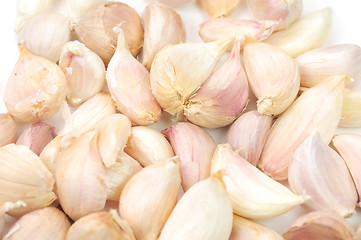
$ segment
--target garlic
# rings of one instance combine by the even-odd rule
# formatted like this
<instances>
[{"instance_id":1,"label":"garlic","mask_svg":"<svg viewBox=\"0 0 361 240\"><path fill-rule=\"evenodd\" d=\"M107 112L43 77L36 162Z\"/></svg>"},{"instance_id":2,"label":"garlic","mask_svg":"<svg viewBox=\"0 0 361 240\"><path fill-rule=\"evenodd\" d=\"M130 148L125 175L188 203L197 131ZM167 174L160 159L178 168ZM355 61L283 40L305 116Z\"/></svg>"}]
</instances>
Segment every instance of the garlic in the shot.
<instances>
[{"instance_id":1,"label":"garlic","mask_svg":"<svg viewBox=\"0 0 361 240\"><path fill-rule=\"evenodd\" d=\"M361 240L361 223L356 227L354 236L354 240Z\"/></svg>"},{"instance_id":2,"label":"garlic","mask_svg":"<svg viewBox=\"0 0 361 240\"><path fill-rule=\"evenodd\" d=\"M300 76L297 64L294 60L281 50L271 45L257 41L248 37L244 44L243 59L246 72L253 92L258 99L257 104L257 109L260 114L273 115L277 115L285 111L293 102L297 95L300 84Z\"/></svg>"},{"instance_id":3,"label":"garlic","mask_svg":"<svg viewBox=\"0 0 361 240\"><path fill-rule=\"evenodd\" d=\"M107 65L112 57L116 49L117 39L117 34L113 32L113 28L119 23L123 22L122 27L125 33L125 37L131 53L136 56L142 47L143 35L144 34L141 19L134 9L123 3L119 2L108 2L96 6L89 10L78 19L73 20L72 26L78 38L91 50L101 57L105 64Z\"/></svg>"},{"instance_id":4,"label":"garlic","mask_svg":"<svg viewBox=\"0 0 361 240\"><path fill-rule=\"evenodd\" d=\"M10 229L3 239L4 240L17 240L28 239L47 240L45 239L61 240L65 239L66 235L71 224L64 213L56 208L52 207L48 207L37 210L31 212L21 217Z\"/></svg>"},{"instance_id":5,"label":"garlic","mask_svg":"<svg viewBox=\"0 0 361 240\"><path fill-rule=\"evenodd\" d=\"M41 121L51 118L59 109L65 98L66 80L65 76L61 70L56 64L38 56L32 54L23 46L19 44L20 52L20 56L6 85L4 93L4 101L9 112L12 116L24 122Z\"/></svg>"},{"instance_id":6,"label":"garlic","mask_svg":"<svg viewBox=\"0 0 361 240\"><path fill-rule=\"evenodd\" d=\"M13 117L9 114L2 113L1 115L0 113L0 147L8 144L13 143L16 141L17 130L17 126L16 122Z\"/></svg>"},{"instance_id":7,"label":"garlic","mask_svg":"<svg viewBox=\"0 0 361 240\"><path fill-rule=\"evenodd\" d=\"M207 12L211 18L215 18L224 17L230 15L234 9L238 6L241 1L242 0L200 0L200 2L203 7Z\"/></svg>"},{"instance_id":8,"label":"garlic","mask_svg":"<svg viewBox=\"0 0 361 240\"><path fill-rule=\"evenodd\" d=\"M361 89L346 89L344 90L343 101L341 118L339 123L339 127L346 127L350 128L355 127L361 127Z\"/></svg>"},{"instance_id":9,"label":"garlic","mask_svg":"<svg viewBox=\"0 0 361 240\"><path fill-rule=\"evenodd\" d=\"M302 239L315 240L328 240L332 239L347 240L352 240L353 238L354 231L351 225L345 220L341 217L331 213L324 212L318 211L314 211L316 212L311 212L298 218L284 233L283 236L285 240L298 240Z\"/></svg>"},{"instance_id":10,"label":"garlic","mask_svg":"<svg viewBox=\"0 0 361 240\"><path fill-rule=\"evenodd\" d=\"M303 8L303 0L277 0L273 1L263 0L247 0L247 4L253 16L258 19L265 20L277 20L278 22L277 30L283 29L295 21L301 16Z\"/></svg>"},{"instance_id":11,"label":"garlic","mask_svg":"<svg viewBox=\"0 0 361 240\"><path fill-rule=\"evenodd\" d=\"M125 219L130 225L137 240L156 239L176 204L179 191L181 184L181 179L179 169L179 161L178 156L157 162L141 170L132 177L126 184L120 197L119 206L119 210L121 217Z\"/></svg>"},{"instance_id":12,"label":"garlic","mask_svg":"<svg viewBox=\"0 0 361 240\"><path fill-rule=\"evenodd\" d=\"M82 103L102 90L105 80L105 67L103 62L100 57L90 50L83 44L77 41L71 41L64 46L60 56L59 65L67 77L67 98L70 103L75 106Z\"/></svg>"},{"instance_id":13,"label":"garlic","mask_svg":"<svg viewBox=\"0 0 361 240\"><path fill-rule=\"evenodd\" d=\"M101 4L106 2L106 0L67 0L68 11L70 16L75 19L80 17L85 14L86 14L86 12L95 7Z\"/></svg>"},{"instance_id":14,"label":"garlic","mask_svg":"<svg viewBox=\"0 0 361 240\"><path fill-rule=\"evenodd\" d=\"M273 217L284 213L301 204L308 199L308 196L295 195L286 187L268 177L255 167L242 158L238 153L233 151L229 144L218 145L212 161L211 174L225 168L227 174L223 178L227 191L232 203L234 213L240 216L248 218L261 219Z\"/></svg>"},{"instance_id":15,"label":"garlic","mask_svg":"<svg viewBox=\"0 0 361 240\"><path fill-rule=\"evenodd\" d=\"M53 191L54 179L52 175L42 162L38 156L31 151L28 147L19 145L10 144L0 148L0 198L0 205L9 202L21 201L24 203L22 207L10 210L7 214L14 216L20 216L31 211L48 206L57 198Z\"/></svg>"},{"instance_id":16,"label":"garlic","mask_svg":"<svg viewBox=\"0 0 361 240\"><path fill-rule=\"evenodd\" d=\"M342 98L346 76L342 76L338 75L311 88L302 94L275 122L268 135L261 157L259 167L268 175L277 180L287 179L288 165L292 157L293 152L302 142L308 135L316 130L318 130L323 141L327 144L331 141L333 135L336 129L341 116L342 102Z\"/></svg>"},{"instance_id":17,"label":"garlic","mask_svg":"<svg viewBox=\"0 0 361 240\"><path fill-rule=\"evenodd\" d=\"M173 6L178 6L193 2L195 1L193 0L158 0L158 1L163 3L166 4Z\"/></svg>"},{"instance_id":18,"label":"garlic","mask_svg":"<svg viewBox=\"0 0 361 240\"><path fill-rule=\"evenodd\" d=\"M253 165L257 166L260 157L265 143L266 138L271 127L273 120L272 116L263 115L259 115L257 111L255 110L243 114L232 124L227 133L227 143L229 143L233 150L239 153L239 155Z\"/></svg>"},{"instance_id":19,"label":"garlic","mask_svg":"<svg viewBox=\"0 0 361 240\"><path fill-rule=\"evenodd\" d=\"M273 45L283 50L292 57L296 57L306 52L320 47L325 41L329 34L331 28L332 16L330 8L326 8L319 11L309 14L282 30L271 35L265 42Z\"/></svg>"},{"instance_id":20,"label":"garlic","mask_svg":"<svg viewBox=\"0 0 361 240\"><path fill-rule=\"evenodd\" d=\"M22 207L25 207L26 205L25 203L21 201L18 201L14 203L12 202L5 202L5 203L0 205L0 238L2 239L9 230L10 228L18 219L17 217L12 217L6 214L10 210Z\"/></svg>"},{"instance_id":21,"label":"garlic","mask_svg":"<svg viewBox=\"0 0 361 240\"><path fill-rule=\"evenodd\" d=\"M132 157L136 159L143 166L147 166L158 161L170 158L174 156L174 154L171 146L165 137L159 132L151 128L142 126L132 127L132 132L127 143L127 147L123 150Z\"/></svg>"},{"instance_id":22,"label":"garlic","mask_svg":"<svg viewBox=\"0 0 361 240\"><path fill-rule=\"evenodd\" d=\"M65 239L70 240L81 240L85 239L89 240L110 239L135 240L132 230L129 225L125 220L121 219L115 210L111 210L110 212L98 212L90 214L76 221L70 228Z\"/></svg>"},{"instance_id":23,"label":"garlic","mask_svg":"<svg viewBox=\"0 0 361 240\"><path fill-rule=\"evenodd\" d=\"M177 44L185 42L186 36L184 25L181 16L175 11L171 8L154 1L149 4L145 9L142 16L143 20L144 32L144 42L142 54L142 64L149 70L151 67L153 60L155 56L160 50L169 45Z\"/></svg>"},{"instance_id":24,"label":"garlic","mask_svg":"<svg viewBox=\"0 0 361 240\"><path fill-rule=\"evenodd\" d=\"M119 111L128 117L133 123L140 125L151 125L159 120L161 113L161 109L150 90L150 76L148 70L137 60L133 57L129 51L128 46L125 40L125 32L120 28L117 27L113 29L119 34L118 39L117 49L108 66L106 76L109 90Z\"/></svg>"},{"instance_id":25,"label":"garlic","mask_svg":"<svg viewBox=\"0 0 361 240\"><path fill-rule=\"evenodd\" d=\"M182 186L184 191L187 191L190 187L196 183L209 177L210 173L211 161L214 152L216 148L216 144L212 137L206 131L199 127L190 123L180 122L172 125L167 129L163 133L170 142L175 153L179 158L181 170Z\"/></svg>"},{"instance_id":26,"label":"garlic","mask_svg":"<svg viewBox=\"0 0 361 240\"><path fill-rule=\"evenodd\" d=\"M61 143L63 136L57 136L44 147L39 156L42 161L49 171L54 174L54 167L57 155L58 155L61 150Z\"/></svg>"},{"instance_id":27,"label":"garlic","mask_svg":"<svg viewBox=\"0 0 361 240\"><path fill-rule=\"evenodd\" d=\"M211 75L194 95L190 97L184 109L184 114L188 120L202 127L209 128L214 128L223 127L231 123L240 115L247 105L248 99L248 82L246 74L240 62L240 41L237 40L226 62Z\"/></svg>"},{"instance_id":28,"label":"garlic","mask_svg":"<svg viewBox=\"0 0 361 240\"><path fill-rule=\"evenodd\" d=\"M73 140L72 143L57 156L55 167L55 177L57 188L58 197L62 208L68 216L74 220L76 220L90 213L102 210L105 204L107 196L107 188L105 183L106 171L97 147L98 132L94 131L83 134L79 137Z\"/></svg>"}]
</instances>

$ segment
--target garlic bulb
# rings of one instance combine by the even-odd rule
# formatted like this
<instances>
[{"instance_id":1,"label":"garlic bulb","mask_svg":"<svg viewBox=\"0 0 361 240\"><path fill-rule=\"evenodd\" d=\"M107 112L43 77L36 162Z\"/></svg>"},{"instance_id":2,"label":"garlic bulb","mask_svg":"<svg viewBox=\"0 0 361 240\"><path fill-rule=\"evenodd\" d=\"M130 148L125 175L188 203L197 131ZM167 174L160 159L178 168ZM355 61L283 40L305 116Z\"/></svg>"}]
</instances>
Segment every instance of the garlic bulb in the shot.
<instances>
[{"instance_id":1,"label":"garlic bulb","mask_svg":"<svg viewBox=\"0 0 361 240\"><path fill-rule=\"evenodd\" d=\"M341 118L339 124L340 127L345 127L349 128L356 127L361 127L361 89L345 89L344 92L343 98L342 113Z\"/></svg>"},{"instance_id":2,"label":"garlic bulb","mask_svg":"<svg viewBox=\"0 0 361 240\"><path fill-rule=\"evenodd\" d=\"M57 155L58 155L61 150L61 141L63 137L64 136L57 136L44 147L39 156L42 161L49 171L54 174L54 167Z\"/></svg>"},{"instance_id":3,"label":"garlic bulb","mask_svg":"<svg viewBox=\"0 0 361 240\"><path fill-rule=\"evenodd\" d=\"M86 14L86 12L95 7L101 4L106 2L106 0L67 0L68 11L71 18L78 18L85 14Z\"/></svg>"},{"instance_id":4,"label":"garlic bulb","mask_svg":"<svg viewBox=\"0 0 361 240\"><path fill-rule=\"evenodd\" d=\"M207 12L211 18L215 18L224 17L230 15L234 9L238 6L241 1L242 0L200 0L200 2L203 7Z\"/></svg>"},{"instance_id":5,"label":"garlic bulb","mask_svg":"<svg viewBox=\"0 0 361 240\"><path fill-rule=\"evenodd\" d=\"M178 6L193 2L196 0L158 0L158 1L168 5L174 6Z\"/></svg>"},{"instance_id":6,"label":"garlic bulb","mask_svg":"<svg viewBox=\"0 0 361 240\"><path fill-rule=\"evenodd\" d=\"M3 113L1 114L0 115L0 147L1 147L8 144L13 143L16 141L17 130L17 126L16 122L13 117L9 114L5 114Z\"/></svg>"},{"instance_id":7,"label":"garlic bulb","mask_svg":"<svg viewBox=\"0 0 361 240\"><path fill-rule=\"evenodd\" d=\"M66 79L64 74L56 64L38 56L32 54L23 46L19 44L20 52L20 56L6 85L4 95L4 101L9 112L12 116L22 121L27 122L42 121L51 118L60 108L65 98L66 91Z\"/></svg>"},{"instance_id":8,"label":"garlic bulb","mask_svg":"<svg viewBox=\"0 0 361 240\"><path fill-rule=\"evenodd\" d=\"M64 45L59 62L59 66L63 71L67 79L67 98L70 103L75 106L80 104L101 91L105 82L105 67L103 62L100 57L90 50L83 44L77 41L71 41Z\"/></svg>"}]
</instances>

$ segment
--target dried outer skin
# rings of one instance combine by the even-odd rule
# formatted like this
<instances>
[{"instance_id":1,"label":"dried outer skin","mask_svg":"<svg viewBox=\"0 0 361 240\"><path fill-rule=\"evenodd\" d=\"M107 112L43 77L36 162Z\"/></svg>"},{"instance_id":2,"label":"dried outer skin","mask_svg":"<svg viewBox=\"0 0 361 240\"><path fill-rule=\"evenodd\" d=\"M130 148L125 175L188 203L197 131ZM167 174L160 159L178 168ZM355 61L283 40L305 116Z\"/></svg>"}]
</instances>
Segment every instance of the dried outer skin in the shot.
<instances>
[{"instance_id":1,"label":"dried outer skin","mask_svg":"<svg viewBox=\"0 0 361 240\"><path fill-rule=\"evenodd\" d=\"M345 89L343 98L342 113L341 118L339 123L339 127L351 128L356 127L361 127L361 89Z\"/></svg>"},{"instance_id":2,"label":"dried outer skin","mask_svg":"<svg viewBox=\"0 0 361 240\"><path fill-rule=\"evenodd\" d=\"M13 143L16 141L17 130L17 126L16 122L12 116L10 114L6 113L7 114L4 113L0 114L0 147L1 147L8 144Z\"/></svg>"}]
</instances>

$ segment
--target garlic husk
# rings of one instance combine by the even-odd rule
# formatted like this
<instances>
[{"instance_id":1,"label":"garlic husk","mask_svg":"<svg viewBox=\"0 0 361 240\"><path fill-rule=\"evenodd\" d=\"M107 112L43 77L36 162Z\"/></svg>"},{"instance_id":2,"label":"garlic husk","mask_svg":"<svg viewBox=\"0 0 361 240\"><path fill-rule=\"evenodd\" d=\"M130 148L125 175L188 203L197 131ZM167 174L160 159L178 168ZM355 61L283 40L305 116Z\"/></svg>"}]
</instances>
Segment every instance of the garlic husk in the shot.
<instances>
[{"instance_id":1,"label":"garlic husk","mask_svg":"<svg viewBox=\"0 0 361 240\"><path fill-rule=\"evenodd\" d=\"M86 12L100 4L106 2L106 0L67 0L67 2L68 12L72 19L73 18L78 18L85 14L86 14Z\"/></svg>"},{"instance_id":2,"label":"garlic husk","mask_svg":"<svg viewBox=\"0 0 361 240\"><path fill-rule=\"evenodd\" d=\"M74 220L78 219L93 212L102 210L105 204L107 196L107 187L105 183L106 171L99 152L97 144L98 132L92 130L91 132L85 133L72 141L70 145L59 154L56 159L55 170L55 178L57 186L57 193L61 205L66 214Z\"/></svg>"},{"instance_id":3,"label":"garlic husk","mask_svg":"<svg viewBox=\"0 0 361 240\"><path fill-rule=\"evenodd\" d=\"M13 143L16 141L17 131L17 125L15 120L14 119L10 114L6 113L1 113L0 116L0 147L1 147L8 144Z\"/></svg>"},{"instance_id":4,"label":"garlic husk","mask_svg":"<svg viewBox=\"0 0 361 240\"><path fill-rule=\"evenodd\" d=\"M292 157L293 152L302 142L307 136L316 130L318 130L323 141L327 144L330 142L336 129L341 116L342 102L344 87L344 83L347 77L338 75L311 88L302 94L275 122L268 135L260 160L259 168L266 174L275 179L280 180L287 179L288 165Z\"/></svg>"},{"instance_id":5,"label":"garlic husk","mask_svg":"<svg viewBox=\"0 0 361 240\"><path fill-rule=\"evenodd\" d=\"M227 39L204 44L205 43L187 43L168 46L158 52L154 59L150 73L150 80L152 91L158 102L163 109L173 115L177 115L177 119L183 117L183 110L185 105L188 100L200 87L208 78L211 74L216 65L233 40Z\"/></svg>"},{"instance_id":6,"label":"garlic husk","mask_svg":"<svg viewBox=\"0 0 361 240\"><path fill-rule=\"evenodd\" d=\"M181 184L181 180L179 166L179 161L178 156L157 162L141 170L130 179L125 186L119 200L119 208L120 216L128 222L133 230L137 240L156 239L161 231L164 225L176 204Z\"/></svg>"},{"instance_id":7,"label":"garlic husk","mask_svg":"<svg viewBox=\"0 0 361 240\"><path fill-rule=\"evenodd\" d=\"M78 38L91 50L101 57L105 64L107 65L111 59L116 49L117 41L117 35L112 29L117 25L123 22L122 27L125 33L126 39L129 49L133 56L136 56L139 52L142 46L143 37L144 33L140 17L139 16L134 9L123 3L119 2L106 2L106 3L98 5L89 10L83 15L79 19L75 19L73 25L74 30Z\"/></svg>"},{"instance_id":8,"label":"garlic husk","mask_svg":"<svg viewBox=\"0 0 361 240\"><path fill-rule=\"evenodd\" d=\"M181 17L176 11L171 8L157 2L158 1L153 1L144 10L142 15L144 31L144 41L142 53L142 64L149 70L150 70L153 60L156 54L162 49L167 46L181 43L185 42L186 34L183 22Z\"/></svg>"},{"instance_id":9,"label":"garlic husk","mask_svg":"<svg viewBox=\"0 0 361 240\"><path fill-rule=\"evenodd\" d=\"M356 227L354 236L354 240L361 240L361 223Z\"/></svg>"},{"instance_id":10,"label":"garlic husk","mask_svg":"<svg viewBox=\"0 0 361 240\"><path fill-rule=\"evenodd\" d=\"M265 142L266 138L271 127L274 119L270 116L265 115L261 115L255 110L243 114L232 124L227 133L227 143L229 143L234 151L238 152L242 158L243 158L253 165L255 166L257 165L263 149Z\"/></svg>"},{"instance_id":11,"label":"garlic husk","mask_svg":"<svg viewBox=\"0 0 361 240\"><path fill-rule=\"evenodd\" d=\"M164 136L164 135L157 131L151 128L142 126L137 126L132 128L132 133L128 140L127 145L124 151L139 162L143 166L147 166L158 161L170 158L174 156L173 150L170 144Z\"/></svg>"},{"instance_id":12,"label":"garlic husk","mask_svg":"<svg viewBox=\"0 0 361 240\"><path fill-rule=\"evenodd\" d=\"M223 178L227 191L232 203L234 213L242 217L258 219L263 219L273 217L284 213L303 203L309 197L305 195L296 195L289 190L288 188L268 177L259 170L244 159L236 152L232 150L230 144L223 144L218 146L213 157L211 169L211 174L223 169L228 173Z\"/></svg>"},{"instance_id":13,"label":"garlic husk","mask_svg":"<svg viewBox=\"0 0 361 240\"><path fill-rule=\"evenodd\" d=\"M343 98L342 113L341 118L339 124L340 127L350 128L361 127L361 89L345 89Z\"/></svg>"},{"instance_id":14,"label":"garlic husk","mask_svg":"<svg viewBox=\"0 0 361 240\"><path fill-rule=\"evenodd\" d=\"M119 217L118 213L114 210L110 210L110 212L99 212L93 213L83 217L75 222L70 228L65 239L70 240L81 240L86 239L90 240L109 239L135 240L132 230L127 222Z\"/></svg>"},{"instance_id":15,"label":"garlic husk","mask_svg":"<svg viewBox=\"0 0 361 240\"><path fill-rule=\"evenodd\" d=\"M44 147L39 156L42 161L49 171L54 174L54 167L57 155L58 155L61 150L61 146L62 136L57 136Z\"/></svg>"},{"instance_id":16,"label":"garlic husk","mask_svg":"<svg viewBox=\"0 0 361 240\"><path fill-rule=\"evenodd\" d=\"M60 108L65 98L66 90L66 79L64 74L56 64L41 57L32 54L23 46L19 44L20 56L6 85L4 93L4 101L9 112L12 116L22 121L27 122L43 121L52 117Z\"/></svg>"},{"instance_id":17,"label":"garlic husk","mask_svg":"<svg viewBox=\"0 0 361 240\"><path fill-rule=\"evenodd\" d=\"M187 4L196 1L194 0L157 0L160 2L164 4L166 4L172 6L179 6Z\"/></svg>"},{"instance_id":18,"label":"garlic husk","mask_svg":"<svg viewBox=\"0 0 361 240\"><path fill-rule=\"evenodd\" d=\"M285 240L298 240L302 239L313 240L328 240L332 239L343 240L352 240L353 238L354 231L352 227L346 220L341 217L331 213L319 211L314 211L316 212L311 212L300 217L284 232L283 236Z\"/></svg>"},{"instance_id":19,"label":"garlic husk","mask_svg":"<svg viewBox=\"0 0 361 240\"><path fill-rule=\"evenodd\" d=\"M240 54L241 42L237 40L226 62L211 75L194 95L190 97L184 109L184 113L187 119L193 123L206 128L214 128L223 127L233 122L244 110L248 102L248 96L249 90L247 77L240 61Z\"/></svg>"},{"instance_id":20,"label":"garlic husk","mask_svg":"<svg viewBox=\"0 0 361 240\"><path fill-rule=\"evenodd\" d=\"M102 59L83 44L77 41L72 41L65 44L60 55L59 66L63 71L67 79L67 98L70 104L76 106L82 103L96 94L101 91L105 82L105 67Z\"/></svg>"},{"instance_id":21,"label":"garlic husk","mask_svg":"<svg viewBox=\"0 0 361 240\"><path fill-rule=\"evenodd\" d=\"M234 9L238 6L241 1L242 0L200 0L200 3L202 6L204 8L211 18L218 18L227 16L231 14Z\"/></svg>"},{"instance_id":22,"label":"garlic husk","mask_svg":"<svg viewBox=\"0 0 361 240\"><path fill-rule=\"evenodd\" d=\"M245 69L253 92L257 98L257 109L260 114L271 115L277 115L285 111L293 102L297 95L300 85L300 73L296 62L283 51L273 46L247 37L244 46L243 57Z\"/></svg>"},{"instance_id":23,"label":"garlic husk","mask_svg":"<svg viewBox=\"0 0 361 240\"><path fill-rule=\"evenodd\" d=\"M66 235L71 224L64 213L56 208L52 207L48 207L39 209L26 214L19 219L10 229L8 233L4 236L3 240L15 240L30 239L45 240L50 239L57 240L61 240L65 239Z\"/></svg>"},{"instance_id":24,"label":"garlic husk","mask_svg":"<svg viewBox=\"0 0 361 240\"><path fill-rule=\"evenodd\" d=\"M179 157L181 171L182 185L184 191L187 191L190 187L196 183L209 177L212 157L216 148L216 144L212 137L202 128L190 123L180 122L172 125L167 129L163 133L170 143L174 151L175 155Z\"/></svg>"},{"instance_id":25,"label":"garlic husk","mask_svg":"<svg viewBox=\"0 0 361 240\"><path fill-rule=\"evenodd\" d=\"M319 11L309 14L295 22L286 28L280 31L273 34L265 40L266 43L271 44L283 50L292 57L296 57L304 53L322 46L329 34L331 28L332 16L330 8L326 8Z\"/></svg>"},{"instance_id":26,"label":"garlic husk","mask_svg":"<svg viewBox=\"0 0 361 240\"><path fill-rule=\"evenodd\" d=\"M150 125L158 121L161 115L161 109L150 89L150 75L148 71L138 60L133 57L129 51L128 46L125 40L125 33L120 27L115 27L114 29L118 34L118 41L117 48L108 66L106 76L109 90L114 101L119 111L128 117L133 122L138 125Z\"/></svg>"},{"instance_id":27,"label":"garlic husk","mask_svg":"<svg viewBox=\"0 0 361 240\"><path fill-rule=\"evenodd\" d=\"M21 201L25 204L21 207L9 211L8 214L12 216L20 216L31 211L48 206L57 198L53 191L54 181L53 175L50 172L42 162L38 156L31 151L28 147L19 145L10 144L0 148L0 187L0 205L6 202L12 202Z\"/></svg>"},{"instance_id":28,"label":"garlic husk","mask_svg":"<svg viewBox=\"0 0 361 240\"><path fill-rule=\"evenodd\" d=\"M238 38L242 38L246 36L252 37L260 41L264 40L273 33L274 29L277 24L277 21L260 21L244 19L239 19L222 18L218 19L211 19L204 22L200 24L199 29L199 34L203 41L208 42L234 37Z\"/></svg>"}]
</instances>

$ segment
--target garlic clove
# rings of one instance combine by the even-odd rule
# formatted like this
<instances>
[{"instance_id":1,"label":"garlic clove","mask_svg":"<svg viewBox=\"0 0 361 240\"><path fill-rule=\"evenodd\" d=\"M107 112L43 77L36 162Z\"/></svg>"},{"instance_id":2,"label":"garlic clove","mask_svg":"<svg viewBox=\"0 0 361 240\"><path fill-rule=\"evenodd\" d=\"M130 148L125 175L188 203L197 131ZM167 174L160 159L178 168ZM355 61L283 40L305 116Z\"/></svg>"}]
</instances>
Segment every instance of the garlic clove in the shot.
<instances>
[{"instance_id":1,"label":"garlic clove","mask_svg":"<svg viewBox=\"0 0 361 240\"><path fill-rule=\"evenodd\" d=\"M347 77L338 75L311 88L302 94L275 122L268 135L261 157L259 166L266 174L275 179L280 180L287 179L288 165L292 157L293 152L302 142L307 136L316 130L320 133L322 140L326 143L330 142L339 122L341 116L343 89L344 91L344 83Z\"/></svg>"},{"instance_id":2,"label":"garlic clove","mask_svg":"<svg viewBox=\"0 0 361 240\"><path fill-rule=\"evenodd\" d=\"M223 178L227 191L232 203L234 213L240 216L248 218L261 219L273 217L284 213L301 204L308 199L308 196L295 195L286 187L268 177L255 167L242 158L238 153L233 151L229 144L218 145L212 161L211 174L225 168L227 174Z\"/></svg>"},{"instance_id":3,"label":"garlic clove","mask_svg":"<svg viewBox=\"0 0 361 240\"><path fill-rule=\"evenodd\" d=\"M361 223L356 227L354 236L354 240L361 240Z\"/></svg>"},{"instance_id":4,"label":"garlic clove","mask_svg":"<svg viewBox=\"0 0 361 240\"><path fill-rule=\"evenodd\" d=\"M25 122L32 122L45 120L51 118L60 108L65 98L66 91L66 80L65 76L59 67L54 63L49 61L44 58L32 54L23 46L19 44L20 52L20 56L6 85L4 93L4 101L9 112L14 117Z\"/></svg>"},{"instance_id":5,"label":"garlic clove","mask_svg":"<svg viewBox=\"0 0 361 240\"><path fill-rule=\"evenodd\" d=\"M283 112L292 104L296 97L300 86L300 76L298 67L296 62L284 52L276 47L250 38L247 38L244 44L243 58L245 69L253 92L257 98L257 109L260 114L273 115L277 115Z\"/></svg>"},{"instance_id":6,"label":"garlic clove","mask_svg":"<svg viewBox=\"0 0 361 240\"><path fill-rule=\"evenodd\" d=\"M125 33L121 28L115 27L114 29L118 34L118 40L117 49L108 66L106 76L109 90L114 101L119 111L128 117L133 123L140 125L150 125L158 121L161 115L161 109L150 89L150 75L147 69L137 60L130 54L125 38Z\"/></svg>"},{"instance_id":7,"label":"garlic clove","mask_svg":"<svg viewBox=\"0 0 361 240\"><path fill-rule=\"evenodd\" d=\"M356 127L361 127L361 89L345 89L344 92L343 98L342 113L341 118L339 123L339 127L345 127L349 128Z\"/></svg>"},{"instance_id":8,"label":"garlic clove","mask_svg":"<svg viewBox=\"0 0 361 240\"><path fill-rule=\"evenodd\" d=\"M46 145L41 152L39 156L42 161L49 171L54 174L54 167L57 155L58 155L61 150L61 143L63 136L57 136Z\"/></svg>"},{"instance_id":9,"label":"garlic clove","mask_svg":"<svg viewBox=\"0 0 361 240\"><path fill-rule=\"evenodd\" d=\"M74 19L79 18L93 8L101 4L106 2L106 0L67 0L67 4L68 10L69 15Z\"/></svg>"},{"instance_id":10,"label":"garlic clove","mask_svg":"<svg viewBox=\"0 0 361 240\"><path fill-rule=\"evenodd\" d=\"M326 8L319 11L309 14L282 30L271 35L265 42L269 44L273 45L283 50L292 57L296 57L308 51L321 47L325 41L329 34L331 28L332 16L330 8Z\"/></svg>"},{"instance_id":11,"label":"garlic clove","mask_svg":"<svg viewBox=\"0 0 361 240\"><path fill-rule=\"evenodd\" d=\"M234 9L238 6L241 1L242 0L200 0L200 2L202 6L207 12L211 18L218 18L227 16L231 14Z\"/></svg>"},{"instance_id":12,"label":"garlic clove","mask_svg":"<svg viewBox=\"0 0 361 240\"><path fill-rule=\"evenodd\" d=\"M0 113L0 147L1 147L8 144L13 143L16 141L17 131L17 126L16 122L13 117L9 114L2 113L1 115Z\"/></svg>"},{"instance_id":13,"label":"garlic clove","mask_svg":"<svg viewBox=\"0 0 361 240\"><path fill-rule=\"evenodd\" d=\"M157 238L173 209L176 204L181 184L181 180L179 166L179 161L178 157L173 157L153 164L144 168L137 173L127 182L120 197L119 208L120 216L128 222L132 228L135 236L137 240L153 239Z\"/></svg>"},{"instance_id":14,"label":"garlic clove","mask_svg":"<svg viewBox=\"0 0 361 240\"><path fill-rule=\"evenodd\" d=\"M132 128L132 133L128 140L127 145L124 151L139 162L143 166L147 166L158 161L170 158L174 156L174 154L171 146L163 134L151 128L142 126L137 126Z\"/></svg>"},{"instance_id":15,"label":"garlic clove","mask_svg":"<svg viewBox=\"0 0 361 240\"><path fill-rule=\"evenodd\" d=\"M185 5L185 4L194 2L194 0L159 0L159 2L172 6L178 6Z\"/></svg>"},{"instance_id":16,"label":"garlic clove","mask_svg":"<svg viewBox=\"0 0 361 240\"><path fill-rule=\"evenodd\" d=\"M185 42L186 34L183 22L181 16L175 11L171 8L159 3L157 1L153 1L147 6L143 12L144 41L142 55L142 63L149 71L155 56L160 50L169 45L177 44Z\"/></svg>"},{"instance_id":17,"label":"garlic clove","mask_svg":"<svg viewBox=\"0 0 361 240\"><path fill-rule=\"evenodd\" d=\"M175 153L179 158L181 170L182 184L183 190L186 191L196 183L209 177L210 175L211 159L216 148L216 144L212 137L203 129L190 123L180 122L172 125L167 129L163 133L169 141Z\"/></svg>"},{"instance_id":18,"label":"garlic clove","mask_svg":"<svg viewBox=\"0 0 361 240\"><path fill-rule=\"evenodd\" d=\"M18 219L17 217L12 217L6 214L10 210L22 207L25 207L26 205L24 202L20 201L16 201L15 203L11 202L5 202L5 203L0 205L0 238L3 239L3 238L9 230L11 227Z\"/></svg>"},{"instance_id":19,"label":"garlic clove","mask_svg":"<svg viewBox=\"0 0 361 240\"><path fill-rule=\"evenodd\" d=\"M238 152L240 156L246 160L253 165L257 166L260 157L265 143L265 141L273 122L273 117L265 115L261 115L255 110L243 114L232 124L227 133L227 143L229 143L234 151Z\"/></svg>"},{"instance_id":20,"label":"garlic clove","mask_svg":"<svg viewBox=\"0 0 361 240\"><path fill-rule=\"evenodd\" d=\"M184 113L187 119L193 123L206 128L214 128L223 127L231 123L240 115L247 105L248 99L248 82L246 74L240 62L240 49L241 45L240 41L237 40L226 62L211 75L194 95L190 97L184 109Z\"/></svg>"}]
</instances>

